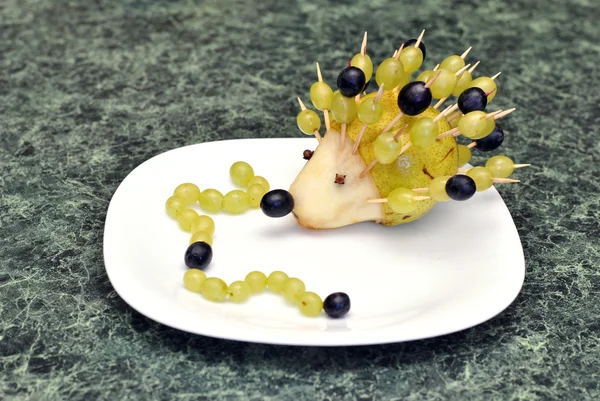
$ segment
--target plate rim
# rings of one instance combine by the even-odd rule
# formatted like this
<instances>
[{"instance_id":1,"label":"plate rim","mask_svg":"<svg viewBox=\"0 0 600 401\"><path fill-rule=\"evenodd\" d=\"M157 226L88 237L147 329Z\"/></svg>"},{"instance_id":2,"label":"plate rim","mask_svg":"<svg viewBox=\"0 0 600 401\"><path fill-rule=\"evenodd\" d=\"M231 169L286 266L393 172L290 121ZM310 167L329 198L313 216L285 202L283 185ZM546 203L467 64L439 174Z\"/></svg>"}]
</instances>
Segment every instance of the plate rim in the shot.
<instances>
[{"instance_id":1,"label":"plate rim","mask_svg":"<svg viewBox=\"0 0 600 401\"><path fill-rule=\"evenodd\" d=\"M285 142L312 143L311 138L287 137L276 137L274 138L252 138L226 139L196 143L170 149L158 153L139 164L127 173L114 191L106 211L103 238L103 260L106 273L110 283L116 293L128 306L145 317L167 327L191 334L231 341L272 345L279 345L301 347L330 347L379 345L410 342L446 336L468 330L494 319L504 312L515 303L523 288L527 273L527 265L520 235L509 208L496 188L492 187L508 212L511 224L519 243L519 251L518 258L520 262L521 272L518 283L515 287L513 293L506 297L505 306L486 315L488 317L477 319L467 325L461 324L459 328L451 328L437 331L429 335L421 335L399 339L390 338L386 336L382 338L378 335L368 339L344 338L339 338L334 341L329 341L322 338L316 341L310 341L302 343L292 342L283 338L277 338L278 330L275 336L247 336L243 338L235 335L228 335L223 330L216 334L208 330L191 330L173 322L169 322L161 316L145 313L133 294L127 291L120 281L116 278L115 271L108 267L111 256L108 247L110 230L112 226L112 221L111 217L115 208L115 203L127 182L144 166L171 153L190 148L223 144L229 142L233 143L248 142ZM227 319L223 319L219 322L235 327Z\"/></svg>"}]
</instances>

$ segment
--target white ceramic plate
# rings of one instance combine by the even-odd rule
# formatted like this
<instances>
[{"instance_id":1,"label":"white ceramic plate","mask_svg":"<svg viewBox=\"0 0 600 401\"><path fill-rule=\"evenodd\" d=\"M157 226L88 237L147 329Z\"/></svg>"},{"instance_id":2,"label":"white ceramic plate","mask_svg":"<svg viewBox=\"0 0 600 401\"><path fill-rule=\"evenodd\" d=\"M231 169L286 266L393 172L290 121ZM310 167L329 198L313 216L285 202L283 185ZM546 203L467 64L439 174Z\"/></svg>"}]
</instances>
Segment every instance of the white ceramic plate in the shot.
<instances>
[{"instance_id":1,"label":"white ceramic plate","mask_svg":"<svg viewBox=\"0 0 600 401\"><path fill-rule=\"evenodd\" d=\"M309 289L325 296L334 291L348 292L353 307L345 319L305 318L280 297L266 293L251 298L246 304L213 303L182 288L183 256L190 239L165 212L164 203L181 182L195 182L201 189L216 188L224 193L234 188L228 174L230 164L241 159L254 166L256 174L265 176L274 188L287 188L305 163L301 152L315 147L314 138L293 139L253 139L205 143L172 150L148 160L129 174L116 191L108 209L104 239L104 254L107 273L117 293L133 308L155 321L188 332L226 339L275 344L328 346L359 345L407 341L442 335L475 326L499 314L515 299L523 284L525 269L524 257L519 237L508 210L495 189L476 194L470 201L438 203L432 212L416 222L392 228L366 223L330 231L311 231L298 226L292 216L279 219L268 218L258 209L239 216L215 215L214 258L206 273L230 282L243 278L251 270L271 271L282 270L303 280Z\"/></svg>"}]
</instances>

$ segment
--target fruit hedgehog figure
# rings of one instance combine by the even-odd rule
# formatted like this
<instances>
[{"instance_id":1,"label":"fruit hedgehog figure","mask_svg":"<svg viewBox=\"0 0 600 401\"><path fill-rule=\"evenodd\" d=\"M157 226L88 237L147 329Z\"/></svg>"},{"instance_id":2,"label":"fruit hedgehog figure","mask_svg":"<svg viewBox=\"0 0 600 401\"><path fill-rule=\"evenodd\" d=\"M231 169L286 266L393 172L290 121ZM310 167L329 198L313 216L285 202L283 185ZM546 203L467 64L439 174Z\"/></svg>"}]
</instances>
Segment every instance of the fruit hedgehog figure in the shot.
<instances>
[{"instance_id":1,"label":"fruit hedgehog figure","mask_svg":"<svg viewBox=\"0 0 600 401\"><path fill-rule=\"evenodd\" d=\"M488 190L494 183L514 183L520 181L509 178L515 169L529 165L515 164L507 156L494 156L484 165L463 170L458 169L470 161L472 148L485 152L497 149L503 142L504 132L496 123L515 109L490 111L486 109L498 92L495 80L498 76L473 78L472 74L479 62L471 65L464 62L471 48L460 55L450 55L434 68L422 72L411 82L412 74L421 68L426 56L426 48L423 42L424 30L418 38L405 41L392 56L382 61L374 75L379 90L366 94L365 89L373 74L373 63L366 52L367 36L365 32L361 50L338 75L336 92L323 79L317 62L317 81L310 87L310 98L314 107L323 113L326 131L321 137L321 118L298 98L301 110L297 117L298 128L305 134L315 136L318 141L317 149L303 153L307 162L288 190L272 190L262 198L261 208L268 217L283 217L292 212L300 225L312 229L331 229L367 221L389 226L413 222L428 213L437 202L469 200L476 192ZM469 145L459 145L456 139L461 135L472 141ZM457 98L443 110L438 110L451 97Z\"/></svg>"}]
</instances>

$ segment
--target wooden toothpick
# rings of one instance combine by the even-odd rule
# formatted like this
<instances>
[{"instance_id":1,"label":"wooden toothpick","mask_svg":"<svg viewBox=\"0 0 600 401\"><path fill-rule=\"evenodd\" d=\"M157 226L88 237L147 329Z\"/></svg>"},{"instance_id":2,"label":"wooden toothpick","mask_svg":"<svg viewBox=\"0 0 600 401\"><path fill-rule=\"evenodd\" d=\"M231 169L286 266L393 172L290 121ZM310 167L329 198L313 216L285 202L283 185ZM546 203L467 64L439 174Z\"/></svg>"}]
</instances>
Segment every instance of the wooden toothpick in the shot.
<instances>
[{"instance_id":1,"label":"wooden toothpick","mask_svg":"<svg viewBox=\"0 0 600 401\"><path fill-rule=\"evenodd\" d=\"M438 71L437 73L426 82L424 87L427 88L429 88L437 79L441 73L441 71Z\"/></svg>"},{"instance_id":2,"label":"wooden toothpick","mask_svg":"<svg viewBox=\"0 0 600 401\"><path fill-rule=\"evenodd\" d=\"M329 110L325 109L323 109L324 118L326 130L326 133L330 131L330 125ZM316 66L318 79L318 82L323 82L323 80L319 64L320 63L316 62Z\"/></svg>"},{"instance_id":3,"label":"wooden toothpick","mask_svg":"<svg viewBox=\"0 0 600 401\"><path fill-rule=\"evenodd\" d=\"M465 50L465 51L460 57L464 60L472 49L472 46Z\"/></svg>"},{"instance_id":4,"label":"wooden toothpick","mask_svg":"<svg viewBox=\"0 0 600 401\"><path fill-rule=\"evenodd\" d=\"M494 116L494 120L497 120L506 116L516 110L516 108L514 108L507 110L502 112L502 113L497 114Z\"/></svg>"},{"instance_id":5,"label":"wooden toothpick","mask_svg":"<svg viewBox=\"0 0 600 401\"><path fill-rule=\"evenodd\" d=\"M361 47L361 55L366 55L367 43L367 32L365 31Z\"/></svg>"},{"instance_id":6,"label":"wooden toothpick","mask_svg":"<svg viewBox=\"0 0 600 401\"><path fill-rule=\"evenodd\" d=\"M418 48L423 38L425 31L425 29L424 28L417 40L414 46L416 48Z\"/></svg>"},{"instance_id":7,"label":"wooden toothpick","mask_svg":"<svg viewBox=\"0 0 600 401\"><path fill-rule=\"evenodd\" d=\"M501 72L498 72L497 74L491 77L491 80L495 80L497 77L501 75Z\"/></svg>"},{"instance_id":8,"label":"wooden toothpick","mask_svg":"<svg viewBox=\"0 0 600 401\"><path fill-rule=\"evenodd\" d=\"M472 65L468 64L462 68L458 70L455 74L455 76L459 77Z\"/></svg>"},{"instance_id":9,"label":"wooden toothpick","mask_svg":"<svg viewBox=\"0 0 600 401\"><path fill-rule=\"evenodd\" d=\"M467 71L470 73L472 73L477 67L480 63L480 61L478 61Z\"/></svg>"},{"instance_id":10,"label":"wooden toothpick","mask_svg":"<svg viewBox=\"0 0 600 401\"><path fill-rule=\"evenodd\" d=\"M388 198L378 198L376 199L371 199L367 200L367 203L370 204L375 204L386 203L388 202ZM413 198L411 199L418 201L431 199L431 197L427 196L413 196Z\"/></svg>"},{"instance_id":11,"label":"wooden toothpick","mask_svg":"<svg viewBox=\"0 0 600 401\"><path fill-rule=\"evenodd\" d=\"M355 143L352 150L352 155L356 154L357 151L365 131L368 126L366 123L363 123L360 130ZM382 83L373 102L373 106L377 105L377 104L381 99L383 95L384 91L384 84Z\"/></svg>"},{"instance_id":12,"label":"wooden toothpick","mask_svg":"<svg viewBox=\"0 0 600 401\"><path fill-rule=\"evenodd\" d=\"M458 128L454 128L438 135L435 140L439 140L452 135L452 136L456 136L460 135L460 131Z\"/></svg>"}]
</instances>

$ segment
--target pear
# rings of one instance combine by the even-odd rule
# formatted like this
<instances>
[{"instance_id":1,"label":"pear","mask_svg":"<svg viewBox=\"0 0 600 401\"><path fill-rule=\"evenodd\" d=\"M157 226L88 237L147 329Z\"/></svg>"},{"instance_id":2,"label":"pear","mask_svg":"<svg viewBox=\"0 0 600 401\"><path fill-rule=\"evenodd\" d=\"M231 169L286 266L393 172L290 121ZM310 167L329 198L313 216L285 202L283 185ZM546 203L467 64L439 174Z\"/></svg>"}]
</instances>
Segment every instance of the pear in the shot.
<instances>
[{"instance_id":1,"label":"pear","mask_svg":"<svg viewBox=\"0 0 600 401\"><path fill-rule=\"evenodd\" d=\"M428 213L436 203L433 199L420 200L416 209L409 214L396 213L385 203L367 203L368 199L385 198L395 188L426 188L435 177L456 175L458 168L458 152L455 138L450 136L437 140L429 147L422 149L412 146L389 165L376 164L362 179L360 174L375 159L373 144L377 137L399 112L396 91L386 91L381 98L384 109L383 116L378 122L367 127L361 140L356 154L352 154L352 149L363 124L356 117L347 127L347 136L341 146L341 124L332 121L331 129L327 132L310 159L296 177L289 189L295 203L293 213L300 225L312 229L333 229L361 222L372 222L388 226L393 226L414 221ZM430 106L426 111L416 116L404 116L390 129L395 132L408 125L407 133L414 122L423 117L435 118L440 112ZM443 116L438 122L438 130L441 134L451 129L450 125ZM409 134L404 134L399 139L404 146L409 140ZM376 94L372 93L359 99L358 103Z\"/></svg>"}]
</instances>

